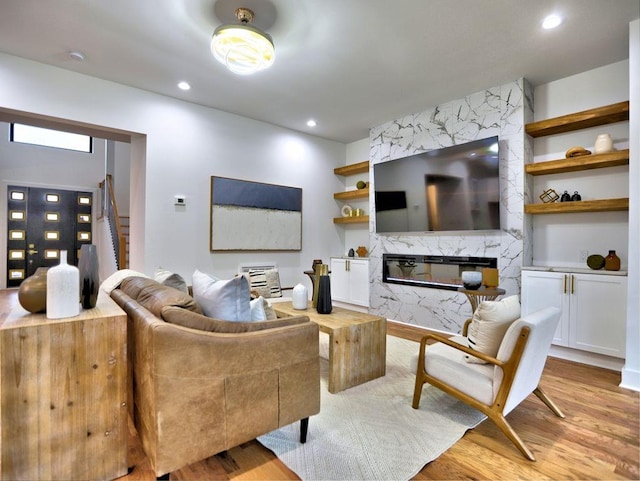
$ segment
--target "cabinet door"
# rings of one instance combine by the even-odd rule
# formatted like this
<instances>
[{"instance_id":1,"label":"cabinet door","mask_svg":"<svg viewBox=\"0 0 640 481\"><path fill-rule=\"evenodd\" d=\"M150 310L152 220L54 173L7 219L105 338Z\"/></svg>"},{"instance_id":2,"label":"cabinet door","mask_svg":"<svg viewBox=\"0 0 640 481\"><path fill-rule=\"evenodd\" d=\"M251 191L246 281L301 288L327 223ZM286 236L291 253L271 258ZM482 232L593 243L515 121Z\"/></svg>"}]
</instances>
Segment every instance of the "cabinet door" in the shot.
<instances>
[{"instance_id":1,"label":"cabinet door","mask_svg":"<svg viewBox=\"0 0 640 481\"><path fill-rule=\"evenodd\" d=\"M350 286L350 301L351 303L367 307L369 306L369 261L361 259L348 260L348 268L350 276L349 282Z\"/></svg>"},{"instance_id":2,"label":"cabinet door","mask_svg":"<svg viewBox=\"0 0 640 481\"><path fill-rule=\"evenodd\" d=\"M349 273L347 269L347 259L337 258L331 258L331 262L330 266L331 272L331 295L332 299L338 301L349 302Z\"/></svg>"},{"instance_id":3,"label":"cabinet door","mask_svg":"<svg viewBox=\"0 0 640 481\"><path fill-rule=\"evenodd\" d=\"M573 274L573 291L571 297L570 347L621 358L625 356L627 278L622 276L579 274Z\"/></svg>"},{"instance_id":4,"label":"cabinet door","mask_svg":"<svg viewBox=\"0 0 640 481\"><path fill-rule=\"evenodd\" d=\"M568 274L555 272L537 271L522 271L521 304L522 306L521 311L523 316L544 308L552 306L557 307L562 310L559 322L554 338L553 343L562 346L569 346L569 287L570 279Z\"/></svg>"}]
</instances>

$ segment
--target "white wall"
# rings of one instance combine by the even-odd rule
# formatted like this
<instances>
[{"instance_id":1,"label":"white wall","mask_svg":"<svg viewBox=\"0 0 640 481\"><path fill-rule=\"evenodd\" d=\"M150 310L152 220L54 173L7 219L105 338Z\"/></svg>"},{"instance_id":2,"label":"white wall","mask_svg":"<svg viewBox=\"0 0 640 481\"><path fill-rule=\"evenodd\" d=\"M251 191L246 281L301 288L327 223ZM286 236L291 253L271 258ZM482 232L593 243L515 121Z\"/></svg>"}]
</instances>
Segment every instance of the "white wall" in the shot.
<instances>
[{"instance_id":1,"label":"white wall","mask_svg":"<svg viewBox=\"0 0 640 481\"><path fill-rule=\"evenodd\" d=\"M533 264L541 266L587 267L583 258L585 253L607 255L609 250L615 250L621 261L623 270L627 270L628 258L628 211L617 212L546 215L533 216ZM625 60L539 86L534 89L534 117L536 121L629 100L629 61ZM532 195L537 203L537 196L549 187L561 194L565 189L571 194L577 190L584 200L629 197L629 169L625 166L604 169L534 177ZM629 146L629 122L620 122L579 131L539 138L534 141L534 162L563 158L570 147L579 146L592 150L596 137L600 133L611 133L616 148L623 149Z\"/></svg>"},{"instance_id":2,"label":"white wall","mask_svg":"<svg viewBox=\"0 0 640 481\"><path fill-rule=\"evenodd\" d=\"M336 209L332 193L344 188L332 169L345 163L345 144L325 140L190 103L59 69L0 53L0 107L55 117L142 134L135 136L131 146L133 162L131 172L131 266L150 274L159 266L178 272L189 279L196 268L224 277L232 276L241 262L275 262L280 266L282 284L292 286L306 278L301 271L311 267L313 258L328 258L343 249L339 231L328 214ZM303 188L303 246L301 252L210 253L209 248L209 227L210 179L214 175ZM174 194L185 194L188 203L183 207L173 206Z\"/></svg>"},{"instance_id":3,"label":"white wall","mask_svg":"<svg viewBox=\"0 0 640 481\"><path fill-rule=\"evenodd\" d=\"M335 255L344 255L351 247L355 250L360 246L364 246L369 250L369 229L367 224L347 224L342 226L344 241L344 252L339 252ZM346 160L345 165L354 164L369 160L369 137L346 145ZM349 176L343 179L344 183L344 189L338 190L354 190L358 180L369 181L369 174L365 173L354 176ZM354 208L362 208L368 216L369 213L369 200L366 199L350 201L349 204ZM345 203L336 201L337 207L336 216L339 216L340 209Z\"/></svg>"}]
</instances>

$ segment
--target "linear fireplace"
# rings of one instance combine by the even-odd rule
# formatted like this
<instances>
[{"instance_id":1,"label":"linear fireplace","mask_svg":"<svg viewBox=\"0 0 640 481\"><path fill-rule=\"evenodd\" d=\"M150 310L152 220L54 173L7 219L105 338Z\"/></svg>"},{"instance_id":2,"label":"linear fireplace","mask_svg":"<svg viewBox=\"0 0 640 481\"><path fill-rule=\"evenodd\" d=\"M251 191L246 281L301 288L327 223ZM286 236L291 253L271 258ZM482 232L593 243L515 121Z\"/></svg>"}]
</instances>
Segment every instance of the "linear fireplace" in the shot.
<instances>
[{"instance_id":1,"label":"linear fireplace","mask_svg":"<svg viewBox=\"0 0 640 481\"><path fill-rule=\"evenodd\" d=\"M383 282L441 289L456 290L463 286L461 276L463 271L480 271L484 268L497 268L497 258L481 257L455 256L397 254L389 254L383 253Z\"/></svg>"}]
</instances>

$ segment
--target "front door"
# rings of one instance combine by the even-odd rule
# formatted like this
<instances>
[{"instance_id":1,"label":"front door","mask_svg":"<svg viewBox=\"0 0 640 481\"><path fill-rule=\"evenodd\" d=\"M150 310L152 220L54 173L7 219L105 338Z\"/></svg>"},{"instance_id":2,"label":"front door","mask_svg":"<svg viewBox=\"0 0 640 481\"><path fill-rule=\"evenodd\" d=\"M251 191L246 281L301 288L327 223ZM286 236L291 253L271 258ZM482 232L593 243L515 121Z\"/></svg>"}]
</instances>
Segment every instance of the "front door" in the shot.
<instances>
[{"instance_id":1,"label":"front door","mask_svg":"<svg viewBox=\"0 0 640 481\"><path fill-rule=\"evenodd\" d=\"M32 275L38 267L49 267L59 264L60 251L67 250L67 263L77 265L81 245L92 243L92 193L43 188L8 186L7 280L7 287L16 287L26 278Z\"/></svg>"}]
</instances>

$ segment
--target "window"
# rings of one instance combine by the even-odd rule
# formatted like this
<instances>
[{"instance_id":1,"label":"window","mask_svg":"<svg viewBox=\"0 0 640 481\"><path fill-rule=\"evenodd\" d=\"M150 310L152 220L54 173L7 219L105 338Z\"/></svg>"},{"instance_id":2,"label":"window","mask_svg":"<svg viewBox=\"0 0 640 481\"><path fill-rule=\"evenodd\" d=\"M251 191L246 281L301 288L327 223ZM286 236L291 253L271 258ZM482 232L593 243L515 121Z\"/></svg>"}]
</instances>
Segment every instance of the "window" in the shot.
<instances>
[{"instance_id":1,"label":"window","mask_svg":"<svg viewBox=\"0 0 640 481\"><path fill-rule=\"evenodd\" d=\"M92 137L82 134L78 134L14 123L11 126L10 141L14 142L58 148L91 153L92 151Z\"/></svg>"}]
</instances>

